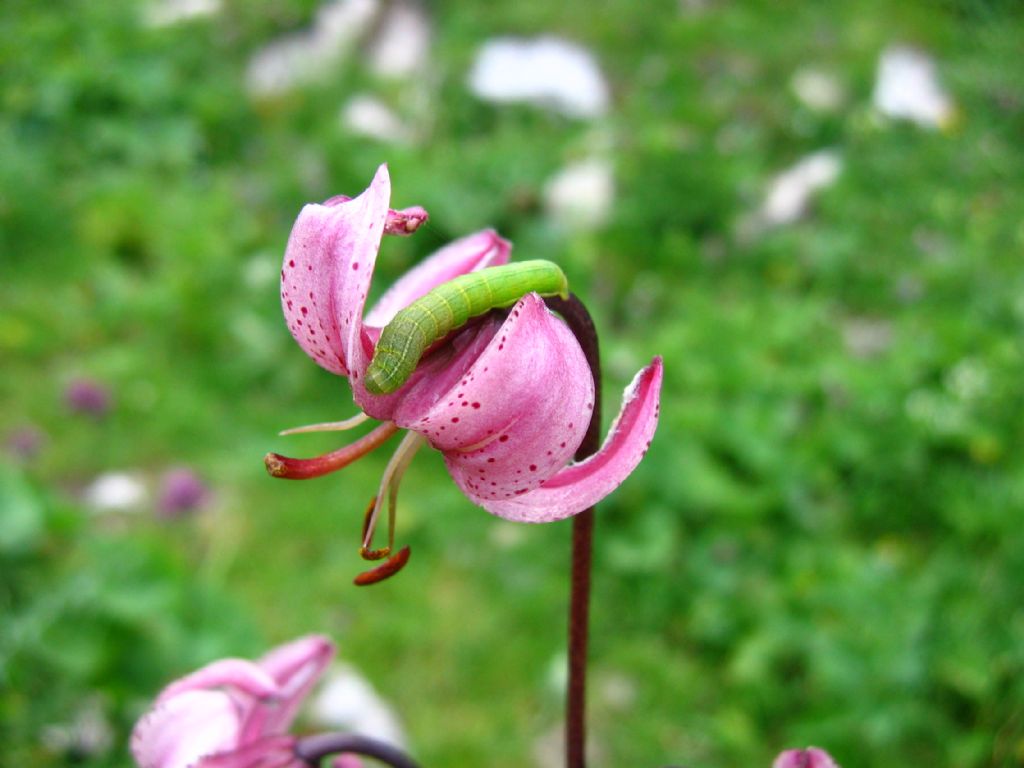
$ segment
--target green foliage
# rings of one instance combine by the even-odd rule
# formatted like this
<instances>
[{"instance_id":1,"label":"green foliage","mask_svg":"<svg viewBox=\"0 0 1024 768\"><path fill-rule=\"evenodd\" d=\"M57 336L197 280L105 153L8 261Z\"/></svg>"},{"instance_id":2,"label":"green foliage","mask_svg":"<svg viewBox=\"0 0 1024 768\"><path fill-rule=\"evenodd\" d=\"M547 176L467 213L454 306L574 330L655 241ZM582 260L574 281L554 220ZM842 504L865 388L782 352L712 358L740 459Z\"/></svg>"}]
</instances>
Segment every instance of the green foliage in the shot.
<instances>
[{"instance_id":1,"label":"green foliage","mask_svg":"<svg viewBox=\"0 0 1024 768\"><path fill-rule=\"evenodd\" d=\"M165 681L220 655L245 655L306 632L327 631L401 713L424 765L524 766L560 719L560 695L549 677L563 646L567 525L522 528L489 518L458 496L436 456L420 456L404 481L398 532L414 553L401 577L367 590L351 588L360 517L386 460L376 456L318 483L273 483L259 465L266 450L309 455L336 447L339 436L273 437L282 428L351 414L346 386L314 366L290 341L277 301L277 268L291 222L303 202L363 189L380 161L390 162L397 206L424 204L432 219L414 238L386 242L375 290L448 239L491 225L515 243L517 257L556 260L592 309L603 337L608 410L632 372L658 352L667 359L662 423L646 462L598 511L591 697L595 766L766 766L782 747L821 744L847 768L884 765L1013 766L1024 762L1024 343L1024 193L1024 69L1021 8L1016 2L741 2L674 3L430 3L435 35L431 70L410 87L377 80L355 55L329 77L273 100L251 100L243 89L248 56L276 35L308 24L314 2L227 3L220 16L165 28L146 27L138 4L8 0L0 14L0 435L33 423L47 434L39 455L0 470L0 735L10 765L128 765L124 739L134 718ZM492 35L558 33L592 47L613 87L612 116L593 126L522 106L496 108L473 99L464 83L476 46ZM175 462L200 467L214 486L215 503L197 518L159 521L149 514L90 515L79 490L100 472L130 468L151 476ZM958 105L958 121L944 132L881 120L869 107L878 53L897 41L929 49ZM597 234L559 230L541 213L542 186L559 167L603 145L614 161L617 191L613 217ZM773 174L822 147L840 151L844 170L803 221L751 237L741 225ZM357 90L375 93L422 130L421 143L393 148L347 134L337 110ZM846 96L841 110L816 113L792 95L790 76L808 64L833 74ZM60 391L78 374L110 385L115 407L104 420L67 413ZM113 744L89 755L51 734L96 707L114 728Z\"/></svg>"}]
</instances>

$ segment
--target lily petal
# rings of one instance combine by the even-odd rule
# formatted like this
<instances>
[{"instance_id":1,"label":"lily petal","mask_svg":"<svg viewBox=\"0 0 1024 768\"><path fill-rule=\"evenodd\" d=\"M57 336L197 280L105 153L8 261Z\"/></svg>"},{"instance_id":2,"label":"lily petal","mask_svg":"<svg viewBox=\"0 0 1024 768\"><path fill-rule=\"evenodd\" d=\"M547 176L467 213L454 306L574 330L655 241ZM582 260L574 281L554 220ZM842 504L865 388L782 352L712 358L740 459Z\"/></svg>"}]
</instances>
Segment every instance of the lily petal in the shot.
<instances>
[{"instance_id":1,"label":"lily petal","mask_svg":"<svg viewBox=\"0 0 1024 768\"><path fill-rule=\"evenodd\" d=\"M252 662L242 659L222 659L214 662L170 684L162 690L156 701L156 705L189 691L223 688L231 688L257 699L267 699L276 696L279 691L278 683L268 673Z\"/></svg>"},{"instance_id":2,"label":"lily petal","mask_svg":"<svg viewBox=\"0 0 1024 768\"><path fill-rule=\"evenodd\" d=\"M390 182L386 166L382 165L368 189L359 196L348 201L326 205L307 204L301 211L292 230L285 253L281 275L281 301L287 324L293 336L306 353L322 367L339 375L349 375L349 348L362 334L361 316L388 212Z\"/></svg>"},{"instance_id":3,"label":"lily petal","mask_svg":"<svg viewBox=\"0 0 1024 768\"><path fill-rule=\"evenodd\" d=\"M318 635L310 635L274 649L258 661L258 667L277 682L278 700L273 707L258 707L253 710L244 727L242 737L243 742L258 735L283 732L289 727L301 703L334 656L335 646L328 638Z\"/></svg>"},{"instance_id":4,"label":"lily petal","mask_svg":"<svg viewBox=\"0 0 1024 768\"><path fill-rule=\"evenodd\" d=\"M424 388L411 390L395 414L396 425L422 433L443 454L451 476L473 501L510 499L536 488L566 464L582 441L594 402L594 382L582 351L568 327L548 310L539 295L529 293L517 303L477 359L446 392L430 393Z\"/></svg>"},{"instance_id":5,"label":"lily petal","mask_svg":"<svg viewBox=\"0 0 1024 768\"><path fill-rule=\"evenodd\" d=\"M295 737L286 735L264 737L248 744L243 744L235 749L203 757L193 768L308 768L306 764L294 753Z\"/></svg>"},{"instance_id":6,"label":"lily petal","mask_svg":"<svg viewBox=\"0 0 1024 768\"><path fill-rule=\"evenodd\" d=\"M838 768L837 764L827 752L819 748L812 747L805 749L792 749L781 752L773 763L773 768Z\"/></svg>"},{"instance_id":7,"label":"lily petal","mask_svg":"<svg viewBox=\"0 0 1024 768\"><path fill-rule=\"evenodd\" d=\"M512 245L492 230L485 230L455 241L444 247L407 272L394 283L365 316L365 325L380 329L389 322L398 311L424 295L434 288L458 276L488 267L508 263Z\"/></svg>"},{"instance_id":8,"label":"lily petal","mask_svg":"<svg viewBox=\"0 0 1024 768\"><path fill-rule=\"evenodd\" d=\"M223 692L192 690L177 695L163 703L159 703L137 723L132 733L131 748L136 761L141 768L186 768L195 764L200 757L234 748L238 741L239 721L236 708L230 697Z\"/></svg>"},{"instance_id":9,"label":"lily petal","mask_svg":"<svg viewBox=\"0 0 1024 768\"><path fill-rule=\"evenodd\" d=\"M639 463L648 449L658 421L663 367L661 357L655 357L650 365L640 371L624 392L623 406L599 452L584 461L565 468L531 492L506 500L494 500L467 493L471 499L491 513L506 519L523 522L549 522L574 515L595 504L620 485Z\"/></svg>"}]
</instances>

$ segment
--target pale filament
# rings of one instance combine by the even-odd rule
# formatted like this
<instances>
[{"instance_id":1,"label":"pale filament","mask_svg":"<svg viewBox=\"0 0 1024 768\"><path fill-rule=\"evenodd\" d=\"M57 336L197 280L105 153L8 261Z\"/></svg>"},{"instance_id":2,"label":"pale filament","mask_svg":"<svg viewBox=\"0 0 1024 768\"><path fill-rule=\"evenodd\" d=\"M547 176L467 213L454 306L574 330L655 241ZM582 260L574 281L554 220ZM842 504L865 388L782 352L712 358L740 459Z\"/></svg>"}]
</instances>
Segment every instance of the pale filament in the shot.
<instances>
[{"instance_id":1,"label":"pale filament","mask_svg":"<svg viewBox=\"0 0 1024 768\"><path fill-rule=\"evenodd\" d=\"M393 546L396 504L398 489L401 479L419 448L426 442L426 438L415 432L409 431L403 438L384 471L373 510L365 527L364 539L362 545L364 552L370 549L377 521L384 502L386 490L388 509L388 550Z\"/></svg>"},{"instance_id":2,"label":"pale filament","mask_svg":"<svg viewBox=\"0 0 1024 768\"><path fill-rule=\"evenodd\" d=\"M352 429L366 422L370 417L365 413L361 412L356 415L347 419L341 421L320 423L291 428L277 433L282 436L304 433L335 431L344 431Z\"/></svg>"}]
</instances>

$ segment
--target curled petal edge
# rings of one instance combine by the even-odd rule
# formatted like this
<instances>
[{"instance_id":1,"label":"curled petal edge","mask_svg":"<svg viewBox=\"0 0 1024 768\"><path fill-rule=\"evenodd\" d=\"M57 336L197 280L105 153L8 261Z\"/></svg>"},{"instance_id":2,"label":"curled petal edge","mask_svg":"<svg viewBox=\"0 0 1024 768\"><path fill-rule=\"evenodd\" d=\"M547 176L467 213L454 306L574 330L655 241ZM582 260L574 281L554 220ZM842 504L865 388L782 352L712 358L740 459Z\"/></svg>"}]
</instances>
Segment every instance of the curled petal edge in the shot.
<instances>
[{"instance_id":1,"label":"curled petal edge","mask_svg":"<svg viewBox=\"0 0 1024 768\"><path fill-rule=\"evenodd\" d=\"M791 749L781 752L773 763L773 768L840 768L826 750L814 747L809 747L805 749Z\"/></svg>"},{"instance_id":2,"label":"curled petal edge","mask_svg":"<svg viewBox=\"0 0 1024 768\"><path fill-rule=\"evenodd\" d=\"M155 704L160 704L175 696L188 691L217 689L224 687L231 687L250 695L257 699L267 699L276 697L279 693L279 685L267 672L252 662L244 659L223 659L212 663L170 684L159 695Z\"/></svg>"},{"instance_id":3,"label":"curled petal edge","mask_svg":"<svg viewBox=\"0 0 1024 768\"><path fill-rule=\"evenodd\" d=\"M328 638L318 635L310 635L275 648L258 661L258 666L278 683L278 697L273 706L252 708L248 715L242 733L243 741L251 740L262 734L286 731L295 716L302 700L318 679L335 654L335 646Z\"/></svg>"},{"instance_id":4,"label":"curled petal edge","mask_svg":"<svg viewBox=\"0 0 1024 768\"><path fill-rule=\"evenodd\" d=\"M663 376L663 364L660 355L637 374L624 392L622 408L600 450L585 461L566 467L534 490L510 500L471 499L490 513L512 521L535 523L551 522L572 516L594 505L618 487L637 466L649 447L658 422L660 410L660 394Z\"/></svg>"}]
</instances>

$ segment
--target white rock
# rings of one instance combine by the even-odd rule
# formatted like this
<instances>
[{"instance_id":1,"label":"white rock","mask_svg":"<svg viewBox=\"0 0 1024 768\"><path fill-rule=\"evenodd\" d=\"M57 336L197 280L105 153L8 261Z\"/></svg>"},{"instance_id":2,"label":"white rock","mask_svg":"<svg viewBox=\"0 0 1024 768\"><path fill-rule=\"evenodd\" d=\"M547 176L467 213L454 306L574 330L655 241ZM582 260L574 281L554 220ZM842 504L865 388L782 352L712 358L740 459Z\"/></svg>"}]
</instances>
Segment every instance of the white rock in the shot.
<instances>
[{"instance_id":1,"label":"white rock","mask_svg":"<svg viewBox=\"0 0 1024 768\"><path fill-rule=\"evenodd\" d=\"M390 108L377 98L364 94L356 94L342 107L341 120L346 128L353 133L389 143L403 144L410 143L413 137L412 132Z\"/></svg>"},{"instance_id":2,"label":"white rock","mask_svg":"<svg viewBox=\"0 0 1024 768\"><path fill-rule=\"evenodd\" d=\"M885 320L860 317L846 319L842 326L842 334L845 348L855 357L865 359L875 357L887 351L891 346L893 339L893 331L891 323Z\"/></svg>"},{"instance_id":3,"label":"white rock","mask_svg":"<svg viewBox=\"0 0 1024 768\"><path fill-rule=\"evenodd\" d=\"M842 106L844 99L843 89L836 78L827 72L811 68L803 68L794 73L790 82L790 87L799 100L810 109L820 112L834 112Z\"/></svg>"},{"instance_id":4,"label":"white rock","mask_svg":"<svg viewBox=\"0 0 1024 768\"><path fill-rule=\"evenodd\" d=\"M321 7L311 28L304 32L292 34L269 44L254 55L249 63L246 79L249 92L256 96L272 96L317 79L335 67L354 47L357 41L366 33L379 9L378 0L336 0Z\"/></svg>"},{"instance_id":5,"label":"white rock","mask_svg":"<svg viewBox=\"0 0 1024 768\"><path fill-rule=\"evenodd\" d=\"M354 667L344 664L334 664L328 673L319 691L311 702L310 716L319 726L347 731L378 739L402 747L406 746L406 738L398 718L391 708L377 693L371 685Z\"/></svg>"},{"instance_id":6,"label":"white rock","mask_svg":"<svg viewBox=\"0 0 1024 768\"><path fill-rule=\"evenodd\" d=\"M153 27L164 27L199 18L207 17L218 13L221 8L221 0L158 0L150 5L145 11L144 20L147 25Z\"/></svg>"},{"instance_id":7,"label":"white rock","mask_svg":"<svg viewBox=\"0 0 1024 768\"><path fill-rule=\"evenodd\" d=\"M940 128L948 126L953 118L955 110L953 102L939 84L933 59L922 52L908 47L896 46L884 51L879 61L873 97L874 105L882 114L893 118L910 120L922 126L930 128Z\"/></svg>"},{"instance_id":8,"label":"white rock","mask_svg":"<svg viewBox=\"0 0 1024 768\"><path fill-rule=\"evenodd\" d=\"M96 513L125 511L139 509L147 498L146 486L137 474L129 472L109 472L96 477L83 493L83 501Z\"/></svg>"},{"instance_id":9,"label":"white rock","mask_svg":"<svg viewBox=\"0 0 1024 768\"><path fill-rule=\"evenodd\" d=\"M92 756L101 755L109 751L113 744L115 735L103 702L98 696L91 696L76 706L71 722L43 726L41 733L41 740L45 747L52 752L72 753L77 755Z\"/></svg>"},{"instance_id":10,"label":"white rock","mask_svg":"<svg viewBox=\"0 0 1024 768\"><path fill-rule=\"evenodd\" d=\"M548 108L570 117L581 118L599 117L607 112L609 100L608 87L592 54L577 44L554 37L542 37L533 39L497 38L486 42L478 52L469 77L469 87L478 98L497 103L525 102Z\"/></svg>"},{"instance_id":11,"label":"white rock","mask_svg":"<svg viewBox=\"0 0 1024 768\"><path fill-rule=\"evenodd\" d=\"M605 675L599 680L598 689L601 699L612 709L620 711L627 711L634 706L638 697L638 686L634 679L623 673L612 672Z\"/></svg>"},{"instance_id":12,"label":"white rock","mask_svg":"<svg viewBox=\"0 0 1024 768\"><path fill-rule=\"evenodd\" d=\"M565 167L546 183L543 194L546 211L551 218L569 228L585 230L599 227L608 220L614 200L614 180L611 164L607 160L592 158Z\"/></svg>"},{"instance_id":13,"label":"white rock","mask_svg":"<svg viewBox=\"0 0 1024 768\"><path fill-rule=\"evenodd\" d=\"M402 78L415 76L425 69L429 50L431 33L428 20L421 6L408 2L398 2L391 6L380 31L370 48L369 63L371 71L383 77Z\"/></svg>"},{"instance_id":14,"label":"white rock","mask_svg":"<svg viewBox=\"0 0 1024 768\"><path fill-rule=\"evenodd\" d=\"M761 223L768 226L775 226L792 223L800 218L806 211L810 201L815 193L833 184L841 172L842 164L840 156L834 150L823 150L807 156L774 178L770 183L766 197L758 215Z\"/></svg>"}]
</instances>

